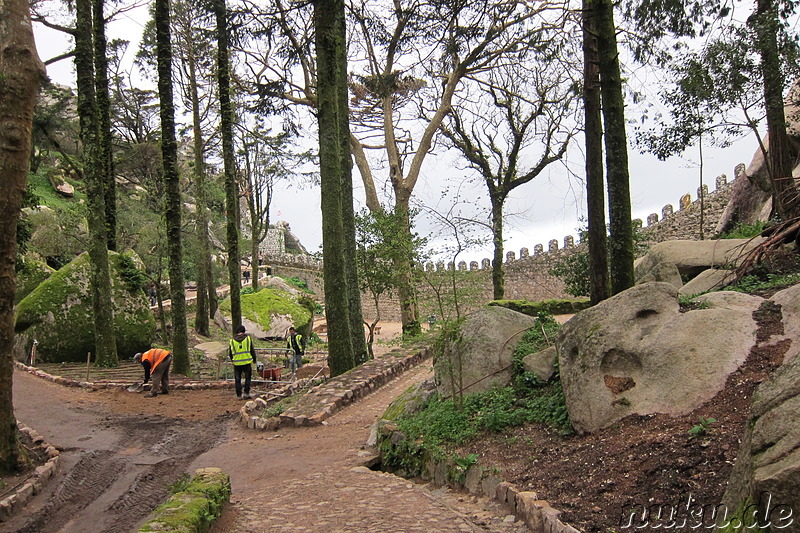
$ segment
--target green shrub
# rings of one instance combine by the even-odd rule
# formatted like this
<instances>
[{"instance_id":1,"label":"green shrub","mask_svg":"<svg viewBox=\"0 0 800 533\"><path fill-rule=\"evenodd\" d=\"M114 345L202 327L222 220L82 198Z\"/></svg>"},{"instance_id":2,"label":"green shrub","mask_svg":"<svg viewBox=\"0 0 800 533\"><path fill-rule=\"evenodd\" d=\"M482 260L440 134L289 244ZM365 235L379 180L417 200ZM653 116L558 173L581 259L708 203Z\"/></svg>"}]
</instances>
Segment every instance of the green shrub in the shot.
<instances>
[{"instance_id":1,"label":"green shrub","mask_svg":"<svg viewBox=\"0 0 800 533\"><path fill-rule=\"evenodd\" d=\"M739 281L734 284L727 287L727 290L729 290L751 294L761 290L784 287L792 285L800 282L800 273L778 274L767 273L763 275L750 275L742 277Z\"/></svg>"},{"instance_id":2,"label":"green shrub","mask_svg":"<svg viewBox=\"0 0 800 533\"><path fill-rule=\"evenodd\" d=\"M130 256L123 253L117 256L119 276L127 290L133 294L143 291L149 280L147 276L142 271L138 269L134 261Z\"/></svg>"},{"instance_id":3,"label":"green shrub","mask_svg":"<svg viewBox=\"0 0 800 533\"><path fill-rule=\"evenodd\" d=\"M589 255L587 251L579 251L560 259L549 271L550 274L561 279L565 285L565 291L572 296L584 296L588 295L590 291L589 268Z\"/></svg>"},{"instance_id":4,"label":"green shrub","mask_svg":"<svg viewBox=\"0 0 800 533\"><path fill-rule=\"evenodd\" d=\"M308 283L304 280L296 276L290 277L282 277L282 279L292 286L296 287L296 288L309 294L314 294L314 292L309 288Z\"/></svg>"},{"instance_id":5,"label":"green shrub","mask_svg":"<svg viewBox=\"0 0 800 533\"><path fill-rule=\"evenodd\" d=\"M765 223L763 221L759 221L753 224L738 224L728 231L719 236L722 239L748 239L760 235L763 231L765 227Z\"/></svg>"}]
</instances>

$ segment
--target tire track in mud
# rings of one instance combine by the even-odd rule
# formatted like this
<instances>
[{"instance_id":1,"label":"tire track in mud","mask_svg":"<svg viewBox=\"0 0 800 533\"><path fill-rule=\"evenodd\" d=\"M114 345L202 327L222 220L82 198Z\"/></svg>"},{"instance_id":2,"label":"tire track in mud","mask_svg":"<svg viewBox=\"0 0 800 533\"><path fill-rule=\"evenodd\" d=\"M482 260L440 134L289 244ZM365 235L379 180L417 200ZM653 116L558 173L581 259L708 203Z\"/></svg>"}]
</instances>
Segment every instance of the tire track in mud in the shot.
<instances>
[{"instance_id":1,"label":"tire track in mud","mask_svg":"<svg viewBox=\"0 0 800 533\"><path fill-rule=\"evenodd\" d=\"M130 525L142 519L144 515L167 498L169 490L169 486L175 482L195 458L213 447L223 435L224 429L223 418L208 422L192 423L181 420L170 420L160 440L151 444L148 451L154 455L164 455L166 459L146 468L145 472L139 473L125 492L116 499L106 510L110 517L106 522L102 530L107 533L122 533L130 530ZM149 428L150 436L153 430Z\"/></svg>"},{"instance_id":2,"label":"tire track in mud","mask_svg":"<svg viewBox=\"0 0 800 533\"><path fill-rule=\"evenodd\" d=\"M112 450L98 450L86 452L55 489L47 503L32 515L18 531L22 533L38 533L73 532L121 533L129 531L167 498L170 486L177 480L193 460L216 445L224 435L226 424L225 417L196 422L160 417L145 418L117 416L106 419L122 436Z\"/></svg>"},{"instance_id":3,"label":"tire track in mud","mask_svg":"<svg viewBox=\"0 0 800 533\"><path fill-rule=\"evenodd\" d=\"M76 466L68 473L46 505L20 529L18 533L42 533L57 532L104 492L113 482L119 468L123 466L123 462L117 459L113 451L94 451L83 455Z\"/></svg>"}]
</instances>

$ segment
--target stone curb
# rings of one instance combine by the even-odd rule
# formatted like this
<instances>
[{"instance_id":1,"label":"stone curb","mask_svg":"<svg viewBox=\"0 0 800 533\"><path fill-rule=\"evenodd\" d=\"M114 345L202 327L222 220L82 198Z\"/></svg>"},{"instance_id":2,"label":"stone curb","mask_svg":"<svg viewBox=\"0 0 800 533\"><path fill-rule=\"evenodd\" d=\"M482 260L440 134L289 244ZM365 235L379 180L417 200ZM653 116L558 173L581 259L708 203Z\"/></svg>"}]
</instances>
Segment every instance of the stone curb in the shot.
<instances>
[{"instance_id":1,"label":"stone curb","mask_svg":"<svg viewBox=\"0 0 800 533\"><path fill-rule=\"evenodd\" d=\"M274 397L260 397L253 401L247 402L240 410L240 422L250 429L267 430L274 430L280 427L296 427L320 425L329 417L347 405L368 394L410 368L431 357L432 353L429 349L416 350L412 353L401 357L393 357L401 352L397 349L383 357L369 361L341 375L313 387L306 393L307 402L295 405L277 417L264 418L253 413L267 407L270 402L280 398ZM280 389L276 392L289 396L301 387L287 393Z\"/></svg>"},{"instance_id":2,"label":"stone curb","mask_svg":"<svg viewBox=\"0 0 800 533\"><path fill-rule=\"evenodd\" d=\"M0 521L7 519L17 510L25 505L31 497L41 492L46 482L55 475L60 459L60 452L52 445L44 441L43 437L34 430L18 422L19 431L28 435L36 446L43 449L48 457L46 463L36 468L32 476L15 489L14 493L0 500Z\"/></svg>"},{"instance_id":3,"label":"stone curb","mask_svg":"<svg viewBox=\"0 0 800 533\"><path fill-rule=\"evenodd\" d=\"M172 495L152 512L149 520L138 529L139 533L162 531L169 531L175 533L196 533L207 531L211 523L218 518L225 503L229 501L231 492L230 476L218 468L210 467L196 470L194 475L185 490Z\"/></svg>"},{"instance_id":4,"label":"stone curb","mask_svg":"<svg viewBox=\"0 0 800 533\"><path fill-rule=\"evenodd\" d=\"M473 464L465 471L451 461L437 461L430 458L426 463L427 472L423 472L422 478L427 479L440 486L455 485L468 491L469 493L494 499L506 507L518 520L523 521L533 533L582 533L577 529L563 522L559 519L561 512L550 506L548 501L540 499L536 492L520 491L512 484L502 480L492 471L477 464ZM394 446L407 438L402 433L393 429L387 424L381 432Z\"/></svg>"},{"instance_id":5,"label":"stone curb","mask_svg":"<svg viewBox=\"0 0 800 533\"><path fill-rule=\"evenodd\" d=\"M85 389L90 390L113 389L119 388L125 389L131 385L131 381L121 382L106 382L100 383L94 382L80 381L60 376L55 376L40 370L38 368L25 365L15 360L15 367L20 370L27 372L35 376L52 382L60 385ZM170 389L195 390L226 389L230 389L234 388L234 383L225 381L186 381L182 382L175 382L170 384ZM149 390L151 384L149 383L144 386L142 390Z\"/></svg>"}]
</instances>

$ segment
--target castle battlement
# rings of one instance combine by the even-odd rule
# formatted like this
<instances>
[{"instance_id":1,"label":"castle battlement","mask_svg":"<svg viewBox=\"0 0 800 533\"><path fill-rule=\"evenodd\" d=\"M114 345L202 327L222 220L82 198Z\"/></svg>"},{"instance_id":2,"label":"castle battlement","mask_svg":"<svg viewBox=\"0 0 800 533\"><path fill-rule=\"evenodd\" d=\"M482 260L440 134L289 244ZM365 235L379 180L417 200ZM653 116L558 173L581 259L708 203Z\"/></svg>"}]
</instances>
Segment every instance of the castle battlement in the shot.
<instances>
[{"instance_id":1,"label":"castle battlement","mask_svg":"<svg viewBox=\"0 0 800 533\"><path fill-rule=\"evenodd\" d=\"M662 207L660 220L658 213L652 213L646 217L646 226L642 219L634 219L632 223L641 229L648 241L655 242L678 239L699 239L699 221L701 197L703 201L703 234L710 237L729 199L733 183L729 181L724 173L715 178L715 189L710 193L707 183L696 189L697 198L693 201L689 192L679 198L677 212L672 204L667 204ZM558 239L548 240L547 251L542 243L534 245L532 255L527 247L520 248L519 258L514 251L506 251L504 264L509 266L522 262L544 262L555 261L576 251L583 244L579 236L568 235L563 237L563 244L560 248ZM487 257L479 261L461 261L456 264L440 262L434 263L426 263L424 268L426 272L458 270L463 271L491 270L492 260ZM733 171L737 177L745 171L745 164L738 164Z\"/></svg>"}]
</instances>

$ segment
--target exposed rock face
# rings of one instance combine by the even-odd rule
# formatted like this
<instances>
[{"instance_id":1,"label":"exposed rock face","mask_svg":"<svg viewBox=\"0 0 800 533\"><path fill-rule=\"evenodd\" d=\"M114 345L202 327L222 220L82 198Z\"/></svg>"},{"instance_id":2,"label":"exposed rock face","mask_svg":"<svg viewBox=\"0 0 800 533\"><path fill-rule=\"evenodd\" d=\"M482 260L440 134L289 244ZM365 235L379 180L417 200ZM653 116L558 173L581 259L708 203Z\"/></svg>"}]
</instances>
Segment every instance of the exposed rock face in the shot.
<instances>
[{"instance_id":1,"label":"exposed rock face","mask_svg":"<svg viewBox=\"0 0 800 533\"><path fill-rule=\"evenodd\" d=\"M680 273L676 265L670 262L661 262L654 265L646 273L643 268L637 270L637 275L636 284L651 282L666 282L678 289L683 286L683 282Z\"/></svg>"},{"instance_id":2,"label":"exposed rock face","mask_svg":"<svg viewBox=\"0 0 800 533\"><path fill-rule=\"evenodd\" d=\"M22 362L26 359L34 339L38 340L37 359L43 362L85 362L87 352L95 352L92 302L90 291L90 265L88 254L84 253L49 277L20 302L17 307L15 330L17 337L14 356ZM141 287L129 287L123 280L120 274L121 255L109 251L111 270L115 329L118 352L121 358L148 349L155 336L156 325L145 294Z\"/></svg>"},{"instance_id":3,"label":"exposed rock face","mask_svg":"<svg viewBox=\"0 0 800 533\"><path fill-rule=\"evenodd\" d=\"M527 356L522 359L523 366L525 371L534 373L541 381L548 381L555 373L556 368L555 365L557 354L555 346L552 346L545 349Z\"/></svg>"},{"instance_id":4,"label":"exposed rock face","mask_svg":"<svg viewBox=\"0 0 800 533\"><path fill-rule=\"evenodd\" d=\"M65 180L65 173L62 171L55 170L52 172L48 173L48 178L55 191L61 195L70 198L74 197L74 187Z\"/></svg>"},{"instance_id":5,"label":"exposed rock face","mask_svg":"<svg viewBox=\"0 0 800 533\"><path fill-rule=\"evenodd\" d=\"M731 229L738 223L751 225L757 222L768 220L772 209L772 200L771 193L763 190L748 176L753 175L757 181L766 178L762 168L765 172L763 155L759 147L746 171L736 176L734 181L730 199L717 224L713 234L719 235Z\"/></svg>"},{"instance_id":6,"label":"exposed rock face","mask_svg":"<svg viewBox=\"0 0 800 533\"><path fill-rule=\"evenodd\" d=\"M513 351L527 329L533 327L536 322L535 318L502 307L493 306L482 308L467 316L460 330L460 341L450 342L442 355L437 358L434 367L439 394L445 397L450 397L459 390L465 393L473 393L485 391L496 385L504 386L510 381L512 374L511 364Z\"/></svg>"},{"instance_id":7,"label":"exposed rock face","mask_svg":"<svg viewBox=\"0 0 800 533\"><path fill-rule=\"evenodd\" d=\"M706 292L724 286L732 280L732 270L709 268L699 274L680 288L678 293L682 296L690 296Z\"/></svg>"},{"instance_id":8,"label":"exposed rock face","mask_svg":"<svg viewBox=\"0 0 800 533\"><path fill-rule=\"evenodd\" d=\"M297 288L292 286L283 279L279 277L275 276L269 276L266 280L265 287L276 290L287 292L291 294L295 295L301 292Z\"/></svg>"},{"instance_id":9,"label":"exposed rock face","mask_svg":"<svg viewBox=\"0 0 800 533\"><path fill-rule=\"evenodd\" d=\"M677 298L677 290L670 284L654 282L636 286L576 315L561 328L557 342L561 378L568 410L574 427L580 432L589 432L606 427L628 415L658 413L681 414L687 413L711 398L722 389L729 374L737 369L745 359L755 341L754 336L756 328L750 309L742 310L742 302L680 313Z\"/></svg>"},{"instance_id":10,"label":"exposed rock face","mask_svg":"<svg viewBox=\"0 0 800 533\"><path fill-rule=\"evenodd\" d=\"M661 242L653 245L650 249L637 263L635 268L637 279L651 271L661 263L670 263L676 266L681 275L693 277L710 268L736 264L740 257L764 240L760 237L753 239L726 239L701 241L679 240Z\"/></svg>"},{"instance_id":11,"label":"exposed rock face","mask_svg":"<svg viewBox=\"0 0 800 533\"><path fill-rule=\"evenodd\" d=\"M772 525L771 531L783 531L797 533L800 529L800 520L797 513L800 508L800 358L794 357L785 363L757 388L754 394L750 422L723 500L728 509L740 509L749 504L759 504L759 516L766 514ZM779 506L793 511L792 520L787 520L785 513L781 519ZM771 512L765 509L769 496Z\"/></svg>"},{"instance_id":12,"label":"exposed rock face","mask_svg":"<svg viewBox=\"0 0 800 533\"><path fill-rule=\"evenodd\" d=\"M794 357L800 350L800 283L781 291L773 295L771 299L774 303L781 305L784 328L784 335L792 340L792 344L785 356L786 361Z\"/></svg>"}]
</instances>

